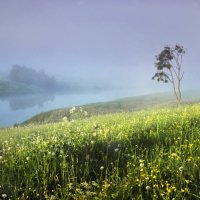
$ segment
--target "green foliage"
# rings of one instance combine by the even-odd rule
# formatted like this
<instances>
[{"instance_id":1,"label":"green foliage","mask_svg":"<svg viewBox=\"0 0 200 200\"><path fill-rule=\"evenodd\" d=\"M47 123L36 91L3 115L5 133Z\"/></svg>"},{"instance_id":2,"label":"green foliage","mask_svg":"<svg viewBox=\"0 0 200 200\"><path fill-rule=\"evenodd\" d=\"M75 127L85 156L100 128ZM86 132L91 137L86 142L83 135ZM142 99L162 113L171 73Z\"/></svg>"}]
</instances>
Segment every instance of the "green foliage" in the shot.
<instances>
[{"instance_id":1,"label":"green foliage","mask_svg":"<svg viewBox=\"0 0 200 200\"><path fill-rule=\"evenodd\" d=\"M5 195L10 199L81 199L97 199L195 199L199 199L200 183L200 105L199 105L187 106L179 108L163 109L133 113L110 114L102 116L98 116L79 120L64 120L59 123L42 125L0 129L0 196Z\"/></svg>"},{"instance_id":2,"label":"green foliage","mask_svg":"<svg viewBox=\"0 0 200 200\"><path fill-rule=\"evenodd\" d=\"M157 56L156 57L156 61L155 66L157 71L153 77L152 80L156 79L157 81L161 81L166 83L170 81L171 83L173 80L175 75L176 77L184 75L182 74L178 74L178 68L181 68L182 60L182 55L185 54L185 50L184 50L183 46L177 45L176 44L174 48L168 46L164 47L163 51Z\"/></svg>"}]
</instances>

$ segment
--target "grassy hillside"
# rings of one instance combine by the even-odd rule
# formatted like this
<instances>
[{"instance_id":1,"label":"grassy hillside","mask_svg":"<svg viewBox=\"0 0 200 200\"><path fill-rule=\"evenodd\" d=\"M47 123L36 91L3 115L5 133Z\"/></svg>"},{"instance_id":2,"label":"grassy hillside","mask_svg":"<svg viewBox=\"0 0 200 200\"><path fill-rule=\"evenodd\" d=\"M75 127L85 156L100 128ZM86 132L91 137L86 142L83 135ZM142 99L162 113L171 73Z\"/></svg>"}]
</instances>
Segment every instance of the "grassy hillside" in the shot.
<instances>
[{"instance_id":1,"label":"grassy hillside","mask_svg":"<svg viewBox=\"0 0 200 200\"><path fill-rule=\"evenodd\" d=\"M108 102L92 103L94 104L82 105L81 107L88 112L88 117L105 114L111 113L128 112L143 110L152 109L152 108L171 107L176 107L176 103L172 94L168 93L160 93L158 94L154 94L132 97L131 97L120 99ZM60 109L52 110L50 111L41 113L24 122L23 124L40 124L56 122L62 121L63 118L66 117L70 120L70 109L72 108L64 108ZM188 104L193 103L200 100L200 94L198 93L191 92L189 93L185 93L184 96L184 103L182 104ZM190 97L193 96L193 98Z\"/></svg>"},{"instance_id":2,"label":"grassy hillside","mask_svg":"<svg viewBox=\"0 0 200 200\"><path fill-rule=\"evenodd\" d=\"M105 199L193 199L199 199L200 181L200 104L178 108L158 109L147 111L103 115L80 120L69 121L65 119L63 122L43 125L31 125L23 127L0 129L0 169L1 173L0 180L0 196L12 199L78 199L82 200Z\"/></svg>"}]
</instances>

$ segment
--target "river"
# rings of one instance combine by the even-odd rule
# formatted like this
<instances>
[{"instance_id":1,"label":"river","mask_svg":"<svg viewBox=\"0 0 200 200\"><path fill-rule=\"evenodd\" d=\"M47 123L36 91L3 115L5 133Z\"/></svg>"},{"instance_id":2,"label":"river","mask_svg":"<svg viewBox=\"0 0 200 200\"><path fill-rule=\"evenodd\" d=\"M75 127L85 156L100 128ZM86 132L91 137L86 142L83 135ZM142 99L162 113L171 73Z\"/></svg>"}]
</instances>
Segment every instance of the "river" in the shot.
<instances>
[{"instance_id":1,"label":"river","mask_svg":"<svg viewBox=\"0 0 200 200\"><path fill-rule=\"evenodd\" d=\"M133 96L133 91L123 91L116 90L114 91L110 91L95 93L90 93L68 94L44 94L26 95L22 96L4 97L0 97L0 127L6 127L11 126L17 123L21 123L35 115L43 112L55 109L76 106L81 105L98 102L102 102L109 101L129 96Z\"/></svg>"}]
</instances>

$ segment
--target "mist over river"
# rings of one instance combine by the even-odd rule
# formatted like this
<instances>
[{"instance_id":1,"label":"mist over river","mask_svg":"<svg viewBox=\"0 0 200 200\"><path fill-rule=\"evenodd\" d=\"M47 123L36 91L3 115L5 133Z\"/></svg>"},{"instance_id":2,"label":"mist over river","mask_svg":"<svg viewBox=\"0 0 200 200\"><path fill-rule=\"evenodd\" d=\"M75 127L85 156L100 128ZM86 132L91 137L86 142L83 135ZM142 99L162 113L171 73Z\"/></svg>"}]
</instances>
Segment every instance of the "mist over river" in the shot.
<instances>
[{"instance_id":1,"label":"mist over river","mask_svg":"<svg viewBox=\"0 0 200 200\"><path fill-rule=\"evenodd\" d=\"M111 91L102 92L94 93L90 93L68 94L50 94L44 93L46 94L25 95L21 96L3 97L0 98L0 127L4 127L11 126L17 123L21 123L35 115L40 113L54 109L60 108L64 108L92 103L108 101L129 96L134 96L134 91L116 90Z\"/></svg>"}]
</instances>

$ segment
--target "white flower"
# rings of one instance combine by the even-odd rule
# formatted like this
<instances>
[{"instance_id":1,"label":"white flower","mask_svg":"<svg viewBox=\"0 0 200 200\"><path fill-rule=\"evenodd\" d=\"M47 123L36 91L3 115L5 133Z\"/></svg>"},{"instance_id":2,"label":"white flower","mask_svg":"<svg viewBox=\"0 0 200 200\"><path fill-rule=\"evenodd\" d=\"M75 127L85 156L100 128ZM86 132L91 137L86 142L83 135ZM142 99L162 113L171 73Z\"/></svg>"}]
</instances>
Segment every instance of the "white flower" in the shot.
<instances>
[{"instance_id":1,"label":"white flower","mask_svg":"<svg viewBox=\"0 0 200 200\"><path fill-rule=\"evenodd\" d=\"M71 108L69 112L72 114L76 109L74 106L73 108Z\"/></svg>"},{"instance_id":2,"label":"white flower","mask_svg":"<svg viewBox=\"0 0 200 200\"><path fill-rule=\"evenodd\" d=\"M100 168L101 172L104 168L102 165Z\"/></svg>"},{"instance_id":3,"label":"white flower","mask_svg":"<svg viewBox=\"0 0 200 200\"><path fill-rule=\"evenodd\" d=\"M114 151L117 152L120 150L117 148L116 147Z\"/></svg>"},{"instance_id":4,"label":"white flower","mask_svg":"<svg viewBox=\"0 0 200 200\"><path fill-rule=\"evenodd\" d=\"M63 117L63 121L67 121L67 117L65 117L67 116Z\"/></svg>"},{"instance_id":5,"label":"white flower","mask_svg":"<svg viewBox=\"0 0 200 200\"><path fill-rule=\"evenodd\" d=\"M94 144L94 141L92 139L91 144Z\"/></svg>"},{"instance_id":6,"label":"white flower","mask_svg":"<svg viewBox=\"0 0 200 200\"><path fill-rule=\"evenodd\" d=\"M3 156L0 156L0 160L3 159Z\"/></svg>"},{"instance_id":7,"label":"white flower","mask_svg":"<svg viewBox=\"0 0 200 200\"><path fill-rule=\"evenodd\" d=\"M181 167L183 166L179 167L179 171L183 172L181 171L183 171L183 167Z\"/></svg>"},{"instance_id":8,"label":"white flower","mask_svg":"<svg viewBox=\"0 0 200 200\"><path fill-rule=\"evenodd\" d=\"M51 155L54 156L55 156L55 152L52 152Z\"/></svg>"},{"instance_id":9,"label":"white flower","mask_svg":"<svg viewBox=\"0 0 200 200\"><path fill-rule=\"evenodd\" d=\"M149 191L150 190L150 186L146 186L146 190Z\"/></svg>"},{"instance_id":10,"label":"white flower","mask_svg":"<svg viewBox=\"0 0 200 200\"><path fill-rule=\"evenodd\" d=\"M30 157L26 157L27 162L29 159L30 161Z\"/></svg>"},{"instance_id":11,"label":"white flower","mask_svg":"<svg viewBox=\"0 0 200 200\"><path fill-rule=\"evenodd\" d=\"M7 195L6 194L2 194L2 197L3 199L7 197Z\"/></svg>"},{"instance_id":12,"label":"white flower","mask_svg":"<svg viewBox=\"0 0 200 200\"><path fill-rule=\"evenodd\" d=\"M94 132L93 135L95 138L97 134Z\"/></svg>"}]
</instances>

